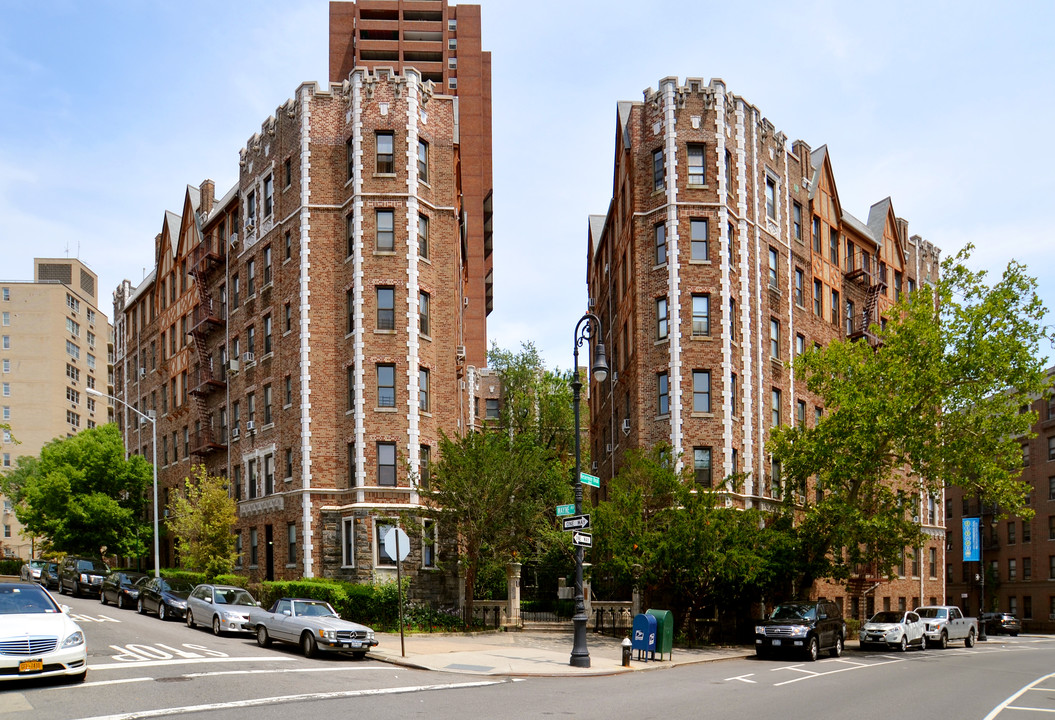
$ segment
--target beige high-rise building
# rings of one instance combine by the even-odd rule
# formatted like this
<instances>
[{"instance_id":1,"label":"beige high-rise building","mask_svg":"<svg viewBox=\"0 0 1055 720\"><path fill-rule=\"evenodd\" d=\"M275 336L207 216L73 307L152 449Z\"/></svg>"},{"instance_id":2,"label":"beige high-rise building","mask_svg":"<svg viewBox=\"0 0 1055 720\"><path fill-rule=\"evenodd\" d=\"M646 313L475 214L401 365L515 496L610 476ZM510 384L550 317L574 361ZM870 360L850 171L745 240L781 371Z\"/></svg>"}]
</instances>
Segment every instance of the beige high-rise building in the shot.
<instances>
[{"instance_id":1,"label":"beige high-rise building","mask_svg":"<svg viewBox=\"0 0 1055 720\"><path fill-rule=\"evenodd\" d=\"M37 456L46 443L110 421L112 412L105 400L87 395L86 388L112 395L112 332L107 316L99 310L98 277L78 259L36 259L32 281L0 281L0 421L4 426L0 440L0 468L5 472L15 468L18 456ZM1 551L5 557L29 558L35 550L33 539L24 536L8 499L3 497Z\"/></svg>"}]
</instances>

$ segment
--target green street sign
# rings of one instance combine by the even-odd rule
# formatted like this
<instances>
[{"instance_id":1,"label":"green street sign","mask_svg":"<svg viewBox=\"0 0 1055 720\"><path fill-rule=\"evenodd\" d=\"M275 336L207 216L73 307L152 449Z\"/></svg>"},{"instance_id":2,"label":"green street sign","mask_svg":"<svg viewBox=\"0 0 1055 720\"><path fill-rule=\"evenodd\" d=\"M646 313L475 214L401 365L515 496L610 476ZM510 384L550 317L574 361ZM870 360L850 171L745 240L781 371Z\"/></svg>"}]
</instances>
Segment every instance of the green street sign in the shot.
<instances>
[{"instance_id":1,"label":"green street sign","mask_svg":"<svg viewBox=\"0 0 1055 720\"><path fill-rule=\"evenodd\" d=\"M588 474L584 472L580 472L580 481L582 484L591 486L596 488L600 488L600 482L599 477Z\"/></svg>"},{"instance_id":2,"label":"green street sign","mask_svg":"<svg viewBox=\"0 0 1055 720\"><path fill-rule=\"evenodd\" d=\"M567 504L565 505L560 505L556 507L556 514L559 518L559 516L567 516L575 514L575 504Z\"/></svg>"}]
</instances>

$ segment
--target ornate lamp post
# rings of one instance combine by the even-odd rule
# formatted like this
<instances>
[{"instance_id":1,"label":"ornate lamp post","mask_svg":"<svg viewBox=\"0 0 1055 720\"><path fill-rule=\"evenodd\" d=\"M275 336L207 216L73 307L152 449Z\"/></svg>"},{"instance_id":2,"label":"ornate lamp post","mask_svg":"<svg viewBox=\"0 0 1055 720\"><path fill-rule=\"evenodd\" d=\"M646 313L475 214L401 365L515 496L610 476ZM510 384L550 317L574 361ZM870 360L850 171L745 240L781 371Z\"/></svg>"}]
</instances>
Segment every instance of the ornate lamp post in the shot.
<instances>
[{"instance_id":1,"label":"ornate lamp post","mask_svg":"<svg viewBox=\"0 0 1055 720\"><path fill-rule=\"evenodd\" d=\"M594 336L595 331L598 337L602 336L601 321L595 314L588 312L578 320L575 330L573 377L571 385L573 392L574 434L574 480L575 514L580 516L583 496L581 477L580 423L580 394L582 385L580 380L578 358L580 347ZM590 668L590 658L587 646L586 631L587 618L584 601L583 580L584 547L576 546L575 604L573 620L574 628L574 639L570 662L570 666ZM607 377L608 369L603 342L597 341L591 371L592 377L602 383Z\"/></svg>"},{"instance_id":2,"label":"ornate lamp post","mask_svg":"<svg viewBox=\"0 0 1055 720\"><path fill-rule=\"evenodd\" d=\"M156 414L152 409L148 414L140 411L123 400L103 393L91 388L87 388L86 393L105 398L119 403L140 417L150 422L152 426L153 446L153 461L152 465L153 477L153 536L154 570L155 577L160 577L159 542L158 497L157 460L157 439Z\"/></svg>"}]
</instances>

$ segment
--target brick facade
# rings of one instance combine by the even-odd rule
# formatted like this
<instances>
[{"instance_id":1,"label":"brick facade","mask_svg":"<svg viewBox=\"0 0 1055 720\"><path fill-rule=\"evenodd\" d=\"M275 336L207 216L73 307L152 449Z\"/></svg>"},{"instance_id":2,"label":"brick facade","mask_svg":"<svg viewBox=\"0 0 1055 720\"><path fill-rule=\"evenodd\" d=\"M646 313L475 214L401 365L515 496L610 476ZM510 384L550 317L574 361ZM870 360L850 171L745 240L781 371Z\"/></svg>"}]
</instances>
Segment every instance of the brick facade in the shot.
<instances>
[{"instance_id":1,"label":"brick facade","mask_svg":"<svg viewBox=\"0 0 1055 720\"><path fill-rule=\"evenodd\" d=\"M595 311L600 316L611 370L608 381L590 387L592 457L603 483L617 472L627 449L668 442L697 473L699 483L712 486L734 473L747 473L741 487L722 492L729 507L768 507L777 501L765 441L773 424L812 422L821 404L785 364L797 351L846 336L874 342L867 328L886 313L899 293L937 279L939 250L908 231L907 223L895 215L889 198L874 204L863 222L841 206L828 150L788 141L758 109L715 80L665 78L639 102L618 103L613 195L607 215L590 217L587 280ZM944 555L944 517L928 517L921 506L921 523L929 538L916 574L909 561L904 578L889 583L866 570L848 587L819 585L814 592L844 602L849 617L888 607L945 599L940 571Z\"/></svg>"}]
</instances>

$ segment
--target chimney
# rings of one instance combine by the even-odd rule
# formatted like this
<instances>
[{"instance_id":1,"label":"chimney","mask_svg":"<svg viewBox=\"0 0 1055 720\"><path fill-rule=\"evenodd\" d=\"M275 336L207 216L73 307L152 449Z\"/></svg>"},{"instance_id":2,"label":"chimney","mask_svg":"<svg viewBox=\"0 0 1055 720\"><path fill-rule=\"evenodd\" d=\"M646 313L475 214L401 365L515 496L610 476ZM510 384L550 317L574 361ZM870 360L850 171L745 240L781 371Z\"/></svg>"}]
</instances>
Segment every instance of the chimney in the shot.
<instances>
[{"instance_id":1,"label":"chimney","mask_svg":"<svg viewBox=\"0 0 1055 720\"><path fill-rule=\"evenodd\" d=\"M200 186L200 212L202 216L208 216L213 207L215 199L215 183L210 179L204 179Z\"/></svg>"}]
</instances>

